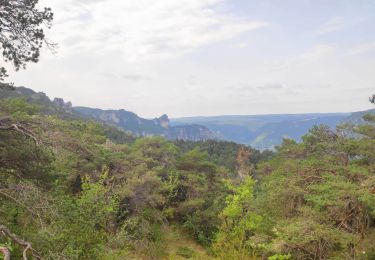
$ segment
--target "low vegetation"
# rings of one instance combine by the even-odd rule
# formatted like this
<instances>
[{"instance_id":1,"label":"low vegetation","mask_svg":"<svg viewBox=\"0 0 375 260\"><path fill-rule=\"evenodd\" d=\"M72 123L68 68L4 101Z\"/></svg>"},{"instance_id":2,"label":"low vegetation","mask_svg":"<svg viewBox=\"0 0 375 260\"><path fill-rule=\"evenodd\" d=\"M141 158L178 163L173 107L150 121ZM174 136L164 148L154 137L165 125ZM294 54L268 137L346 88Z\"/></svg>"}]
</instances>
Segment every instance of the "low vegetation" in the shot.
<instances>
[{"instance_id":1,"label":"low vegetation","mask_svg":"<svg viewBox=\"0 0 375 260\"><path fill-rule=\"evenodd\" d=\"M170 142L160 137L133 139L121 131L109 131L106 126L95 122L72 119L63 119L58 115L44 115L39 105L31 104L22 99L6 99L0 102L0 179L0 249L15 259L22 257L52 259L211 259L374 259L375 220L375 139L374 116L367 116L368 124L359 126L344 125L334 131L324 126L315 127L298 143L287 139L273 152L261 152L232 143L212 141L202 142Z\"/></svg>"}]
</instances>

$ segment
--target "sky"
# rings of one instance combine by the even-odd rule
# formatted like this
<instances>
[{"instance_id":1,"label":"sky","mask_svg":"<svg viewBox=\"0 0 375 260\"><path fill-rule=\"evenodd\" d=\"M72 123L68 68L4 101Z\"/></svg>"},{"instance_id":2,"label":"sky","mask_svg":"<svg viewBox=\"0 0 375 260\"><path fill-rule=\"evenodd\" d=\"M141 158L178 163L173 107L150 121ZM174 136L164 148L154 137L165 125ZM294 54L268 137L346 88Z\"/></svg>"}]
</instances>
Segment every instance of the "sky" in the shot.
<instances>
[{"instance_id":1,"label":"sky","mask_svg":"<svg viewBox=\"0 0 375 260\"><path fill-rule=\"evenodd\" d=\"M52 98L61 97L77 106L86 106L107 109L125 109L147 118L157 117L165 113L172 117L223 115L240 115L319 112L346 112L364 110L372 107L367 98L375 92L375 0L122 0L40 0L40 6L51 6L55 14L54 26L46 32L49 40L59 44L56 54L44 49L39 63L27 65L27 69L18 72L10 71L10 80L18 86L22 85L45 93Z\"/></svg>"}]
</instances>

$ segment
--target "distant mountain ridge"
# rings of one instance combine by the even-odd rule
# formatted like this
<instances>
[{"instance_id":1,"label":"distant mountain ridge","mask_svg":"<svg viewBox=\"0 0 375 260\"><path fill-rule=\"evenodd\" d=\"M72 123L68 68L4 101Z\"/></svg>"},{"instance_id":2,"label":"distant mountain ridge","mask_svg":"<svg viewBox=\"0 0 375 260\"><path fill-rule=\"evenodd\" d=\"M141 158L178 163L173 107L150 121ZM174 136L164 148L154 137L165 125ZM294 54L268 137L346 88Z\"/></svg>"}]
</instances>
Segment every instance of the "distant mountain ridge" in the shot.
<instances>
[{"instance_id":1,"label":"distant mountain ridge","mask_svg":"<svg viewBox=\"0 0 375 260\"><path fill-rule=\"evenodd\" d=\"M56 98L52 101L45 93L41 92L36 92L31 89L24 87L14 87L8 84L0 83L0 99L13 98L25 98L29 103L37 104L42 106L42 113L47 114L65 114L63 116L72 115L72 103L67 101L66 104L62 98Z\"/></svg>"},{"instance_id":2,"label":"distant mountain ridge","mask_svg":"<svg viewBox=\"0 0 375 260\"><path fill-rule=\"evenodd\" d=\"M220 139L248 145L258 149L271 149L282 142L282 138L290 138L299 141L303 135L307 133L309 129L315 125L324 124L334 128L339 124L345 121L355 113L312 113L308 114L286 114L264 115L244 115L201 117L178 118L170 120L172 125L176 125L190 123L194 123L203 125L210 129Z\"/></svg>"},{"instance_id":3,"label":"distant mountain ridge","mask_svg":"<svg viewBox=\"0 0 375 260\"><path fill-rule=\"evenodd\" d=\"M165 114L160 117L151 120L142 118L132 112L127 111L123 109L119 110L106 110L83 107L73 107L73 113L87 118L91 118L102 121L108 124L116 126L124 130L129 131L135 135L141 137L159 135L171 140L188 140L195 141L213 139L215 138L214 134L206 127L196 124L185 124L177 126L170 126L170 122L168 116Z\"/></svg>"},{"instance_id":4,"label":"distant mountain ridge","mask_svg":"<svg viewBox=\"0 0 375 260\"><path fill-rule=\"evenodd\" d=\"M351 115L344 119L343 123L359 124L364 124L366 123L363 117L366 114L374 114L375 116L375 109L369 109L371 110L355 112L351 114Z\"/></svg>"},{"instance_id":5,"label":"distant mountain ridge","mask_svg":"<svg viewBox=\"0 0 375 260\"><path fill-rule=\"evenodd\" d=\"M16 98L23 97L29 102L41 105L43 114L58 114L63 117L76 117L96 120L109 125L120 129L138 137L153 136L162 136L171 140L183 140L198 141L211 139L215 138L214 134L206 127L196 124L188 124L176 126L171 126L167 114L152 120L142 118L132 112L123 109L119 110L104 110L95 108L79 107L73 107L71 102L66 102L61 98L56 98L52 101L44 92L36 92L31 89L23 87L13 87L7 84L0 83L0 99L9 98Z\"/></svg>"},{"instance_id":6,"label":"distant mountain ridge","mask_svg":"<svg viewBox=\"0 0 375 260\"><path fill-rule=\"evenodd\" d=\"M65 117L76 117L96 120L127 132L139 137L150 136L162 136L170 140L179 140L202 141L212 139L216 139L235 142L241 144L245 144L261 150L273 148L281 143L283 138L289 138L299 141L303 135L307 133L309 129L315 125L325 124L334 129L339 123L346 123L363 124L364 120L362 118L365 113L375 113L375 109L360 112L348 113L324 113L257 115L238 115L203 117L193 117L169 119L167 114L155 119L145 119L132 112L123 109L117 110L106 110L94 108L82 107L73 107L71 103L59 98L52 100L44 93L40 92L38 93L28 88L22 87L12 87L6 84L0 83L0 99L5 98L24 97L30 102L42 105L44 114L58 114Z\"/></svg>"}]
</instances>

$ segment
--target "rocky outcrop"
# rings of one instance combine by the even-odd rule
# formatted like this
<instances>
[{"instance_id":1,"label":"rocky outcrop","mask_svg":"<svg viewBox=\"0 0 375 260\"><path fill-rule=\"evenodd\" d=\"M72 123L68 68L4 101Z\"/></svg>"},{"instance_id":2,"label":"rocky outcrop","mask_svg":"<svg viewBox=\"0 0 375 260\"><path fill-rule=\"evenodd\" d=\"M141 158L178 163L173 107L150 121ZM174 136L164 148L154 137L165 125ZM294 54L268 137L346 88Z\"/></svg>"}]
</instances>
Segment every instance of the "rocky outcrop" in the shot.
<instances>
[{"instance_id":1,"label":"rocky outcrop","mask_svg":"<svg viewBox=\"0 0 375 260\"><path fill-rule=\"evenodd\" d=\"M159 125L165 129L168 129L170 124L170 121L167 115L165 114L160 117L155 119L154 118L154 122L158 125Z\"/></svg>"},{"instance_id":2,"label":"rocky outcrop","mask_svg":"<svg viewBox=\"0 0 375 260\"><path fill-rule=\"evenodd\" d=\"M45 93L41 92L35 92L34 90L24 87L14 87L8 84L0 83L0 99L13 98L22 98L31 103L39 105L43 114L58 114L61 116L66 114L71 114L72 110L72 103L67 101L66 104L62 98L56 98L52 101Z\"/></svg>"},{"instance_id":3,"label":"rocky outcrop","mask_svg":"<svg viewBox=\"0 0 375 260\"><path fill-rule=\"evenodd\" d=\"M117 127L123 130L130 132L134 135L143 137L148 136L162 136L170 140L189 140L196 141L214 139L214 134L205 126L194 124L193 125L185 124L187 125L171 126L170 121L167 115L165 114L160 117L151 120L142 118L136 115L135 113L124 110L105 110L82 107L73 107L73 112L78 115L88 118L96 119Z\"/></svg>"},{"instance_id":4,"label":"rocky outcrop","mask_svg":"<svg viewBox=\"0 0 375 260\"><path fill-rule=\"evenodd\" d=\"M72 113L72 103L70 101L65 103L63 98L53 98L55 99L51 102L55 105L56 109L60 111L61 112Z\"/></svg>"},{"instance_id":5,"label":"rocky outcrop","mask_svg":"<svg viewBox=\"0 0 375 260\"><path fill-rule=\"evenodd\" d=\"M31 89L23 87L14 87L10 85L0 83L0 99L5 98L17 98L21 97L32 103L40 105L44 114L57 114L62 117L67 118L84 118L96 120L106 124L110 125L139 137L154 136L162 136L171 140L190 140L195 141L213 139L214 135L207 127L195 124L190 124L175 126L171 126L168 116L165 114L158 118L152 119L145 119L140 117L134 113L123 109L117 110L105 110L93 108L81 107L73 107L71 102L66 102L61 98L55 98L51 101L45 93L41 92L36 92Z\"/></svg>"},{"instance_id":6,"label":"rocky outcrop","mask_svg":"<svg viewBox=\"0 0 375 260\"><path fill-rule=\"evenodd\" d=\"M215 135L206 127L199 125L195 124L193 125L182 125L178 126L170 127L168 133L166 137L169 139L174 140L182 140L199 141L204 140L215 139Z\"/></svg>"}]
</instances>

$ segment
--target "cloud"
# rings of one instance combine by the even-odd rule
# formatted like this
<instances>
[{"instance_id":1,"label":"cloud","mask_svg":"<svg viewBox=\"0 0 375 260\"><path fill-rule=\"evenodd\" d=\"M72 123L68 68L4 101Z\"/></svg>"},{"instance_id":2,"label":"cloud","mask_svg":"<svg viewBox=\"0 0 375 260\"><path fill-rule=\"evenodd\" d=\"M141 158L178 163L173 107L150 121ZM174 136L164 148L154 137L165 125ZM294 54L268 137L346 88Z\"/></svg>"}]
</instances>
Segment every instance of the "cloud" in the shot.
<instances>
[{"instance_id":1,"label":"cloud","mask_svg":"<svg viewBox=\"0 0 375 260\"><path fill-rule=\"evenodd\" d=\"M351 48L346 54L347 55L358 55L372 51L375 51L375 41L371 42L369 42L357 45Z\"/></svg>"},{"instance_id":2,"label":"cloud","mask_svg":"<svg viewBox=\"0 0 375 260\"><path fill-rule=\"evenodd\" d=\"M266 84L262 86L258 86L257 89L262 90L272 90L283 89L284 87L284 85L279 83L268 83L270 84Z\"/></svg>"},{"instance_id":3,"label":"cloud","mask_svg":"<svg viewBox=\"0 0 375 260\"><path fill-rule=\"evenodd\" d=\"M219 12L217 8L224 0L139 0L135 1L127 0L96 0L74 1L49 0L49 4L53 7L56 14L55 26L52 31L53 40L61 43L61 52L65 54L75 54L83 50L103 56L115 52L128 62L138 62L171 58L179 56L204 46L223 41L229 40L241 34L268 25L264 22L240 19L232 14Z\"/></svg>"},{"instance_id":4,"label":"cloud","mask_svg":"<svg viewBox=\"0 0 375 260\"><path fill-rule=\"evenodd\" d=\"M303 53L291 59L293 60L291 61L304 63L311 62L315 62L325 58L332 55L335 51L334 47L330 45L321 44L319 45L314 46Z\"/></svg>"},{"instance_id":5,"label":"cloud","mask_svg":"<svg viewBox=\"0 0 375 260\"><path fill-rule=\"evenodd\" d=\"M240 83L239 85L231 87L231 91L236 93L247 94L252 94L250 95L257 94L261 94L273 92L279 92L286 89L286 85L279 83L267 83L259 85L251 85L247 83Z\"/></svg>"},{"instance_id":6,"label":"cloud","mask_svg":"<svg viewBox=\"0 0 375 260\"><path fill-rule=\"evenodd\" d=\"M139 82L140 81L146 81L150 80L150 78L146 76L135 74L124 74L126 75L122 75L122 78L129 81Z\"/></svg>"},{"instance_id":7,"label":"cloud","mask_svg":"<svg viewBox=\"0 0 375 260\"><path fill-rule=\"evenodd\" d=\"M311 34L314 36L319 36L342 30L345 26L346 25L344 19L342 19L342 18L337 16L330 19L319 27L319 28Z\"/></svg>"},{"instance_id":8,"label":"cloud","mask_svg":"<svg viewBox=\"0 0 375 260\"><path fill-rule=\"evenodd\" d=\"M269 66L274 66L278 70L292 71L299 68L313 64L320 63L324 60L328 58L333 57L336 52L336 48L330 45L324 44L319 44L307 49L301 53L297 55L289 57L286 59L279 62L274 62Z\"/></svg>"},{"instance_id":9,"label":"cloud","mask_svg":"<svg viewBox=\"0 0 375 260\"><path fill-rule=\"evenodd\" d=\"M210 114L281 113L297 112L358 110L369 106L367 99L370 92L359 89L373 89L375 60L373 37L374 31L375 7L366 9L353 2L342 8L335 4L325 5L324 11L319 1L301 1L302 8L296 14L295 3L282 3L278 1L269 1L275 8L262 2L261 7L253 1L205 0L42 0L40 4L53 7L55 15L54 26L48 32L49 39L59 43L58 54L53 56L44 50L39 64L29 64L28 69L10 74L10 81L47 93L51 96L63 97L78 105L105 108L123 108L151 118L164 113L179 116ZM333 17L322 22L321 16ZM273 26L260 28L267 25L266 20ZM362 44L352 46L353 42Z\"/></svg>"},{"instance_id":10,"label":"cloud","mask_svg":"<svg viewBox=\"0 0 375 260\"><path fill-rule=\"evenodd\" d=\"M249 47L249 44L247 43L242 43L244 42L240 43L237 43L232 45L233 48L241 49Z\"/></svg>"}]
</instances>

